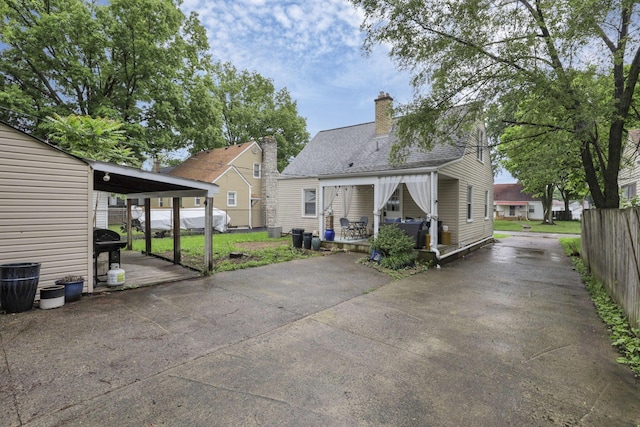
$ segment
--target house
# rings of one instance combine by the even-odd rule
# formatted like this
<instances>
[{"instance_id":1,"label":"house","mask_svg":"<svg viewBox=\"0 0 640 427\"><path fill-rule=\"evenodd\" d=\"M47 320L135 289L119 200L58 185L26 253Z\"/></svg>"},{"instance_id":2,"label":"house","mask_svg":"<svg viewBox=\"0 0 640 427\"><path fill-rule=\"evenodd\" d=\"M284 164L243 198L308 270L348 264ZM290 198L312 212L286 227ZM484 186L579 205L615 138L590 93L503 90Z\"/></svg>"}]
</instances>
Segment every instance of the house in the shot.
<instances>
[{"instance_id":1,"label":"house","mask_svg":"<svg viewBox=\"0 0 640 427\"><path fill-rule=\"evenodd\" d=\"M274 138L263 138L259 143L255 141L203 151L191 157L170 171L171 176L187 178L215 184L219 186L221 197L214 198L214 208L225 211L230 218L232 227L251 228L264 227L266 223L266 206L264 202L263 187L264 176L271 174L277 174L276 143ZM203 206L203 200L199 198L183 198L181 208L195 208ZM171 207L171 199L158 199L155 208ZM273 159L269 163L265 163L265 159Z\"/></svg>"},{"instance_id":2,"label":"house","mask_svg":"<svg viewBox=\"0 0 640 427\"><path fill-rule=\"evenodd\" d=\"M212 198L217 191L217 186L196 181L167 176L113 164L83 159L69 154L52 145L29 135L4 123L0 123L0 264L31 262L41 263L38 287L53 285L56 279L69 275L80 275L86 278L84 292L92 292L94 284L93 234L98 214L94 210L94 192L125 194L129 198L141 198L148 204L151 197L195 197ZM151 236L149 231L146 235L147 253L151 252ZM207 268L212 265L211 253L204 263ZM179 257L173 261L179 263Z\"/></svg>"},{"instance_id":3,"label":"house","mask_svg":"<svg viewBox=\"0 0 640 427\"><path fill-rule=\"evenodd\" d=\"M449 228L441 237L456 251L493 238L493 217L490 210L493 202L493 177L484 125L479 123L474 126L474 130L462 138L453 136L445 143L438 143L428 152L416 147L412 148L401 165L392 165L389 161L389 154L396 137L392 127L394 120L391 115L393 98L381 91L375 102L375 121L366 123L319 132L278 177L278 204L277 221L284 233L297 227L317 234L326 240L331 238L325 229L333 229L337 239L341 239L339 219L343 217L353 221L366 216L368 221L366 234L376 235L384 222L392 221L424 223L429 229L430 238L429 249L440 256L438 245L438 231Z\"/></svg>"},{"instance_id":4,"label":"house","mask_svg":"<svg viewBox=\"0 0 640 427\"><path fill-rule=\"evenodd\" d=\"M525 192L523 186L518 183L511 183L509 184L494 184L494 215L496 219L537 220L543 220L544 216L543 204L541 198L536 198Z\"/></svg>"},{"instance_id":5,"label":"house","mask_svg":"<svg viewBox=\"0 0 640 427\"><path fill-rule=\"evenodd\" d=\"M640 130L631 130L628 134L627 144L625 145L621 169L618 176L618 181L621 192L621 202L626 204L638 196L637 190L640 185Z\"/></svg>"}]
</instances>

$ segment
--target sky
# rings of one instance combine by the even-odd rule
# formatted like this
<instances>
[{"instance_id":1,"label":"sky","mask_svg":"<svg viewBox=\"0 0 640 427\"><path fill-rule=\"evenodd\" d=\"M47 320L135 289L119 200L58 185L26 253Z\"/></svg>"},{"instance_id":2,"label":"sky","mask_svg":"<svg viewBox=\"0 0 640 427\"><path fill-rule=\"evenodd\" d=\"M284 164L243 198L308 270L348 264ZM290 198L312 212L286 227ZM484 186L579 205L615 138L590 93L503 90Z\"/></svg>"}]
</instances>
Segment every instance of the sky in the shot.
<instances>
[{"instance_id":1,"label":"sky","mask_svg":"<svg viewBox=\"0 0 640 427\"><path fill-rule=\"evenodd\" d=\"M365 54L362 48L365 35L359 28L364 15L346 0L184 0L181 7L184 13L196 12L202 25L206 28L213 60L232 63L237 68L252 71L272 80L277 90L286 88L297 103L298 114L306 119L308 131L312 139L319 131L374 121L374 100L381 91L390 94L396 106L410 102L414 95L409 73L398 68L388 55L389 46L379 46L369 54Z\"/></svg>"}]
</instances>

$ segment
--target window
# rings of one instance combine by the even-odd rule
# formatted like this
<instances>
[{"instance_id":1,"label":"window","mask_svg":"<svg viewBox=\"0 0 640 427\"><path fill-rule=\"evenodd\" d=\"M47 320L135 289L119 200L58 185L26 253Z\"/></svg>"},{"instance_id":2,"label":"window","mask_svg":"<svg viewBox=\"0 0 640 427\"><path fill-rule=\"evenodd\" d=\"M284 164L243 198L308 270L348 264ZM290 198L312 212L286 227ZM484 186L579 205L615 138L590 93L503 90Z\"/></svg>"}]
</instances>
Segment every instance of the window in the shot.
<instances>
[{"instance_id":1,"label":"window","mask_svg":"<svg viewBox=\"0 0 640 427\"><path fill-rule=\"evenodd\" d=\"M627 200L629 200L636 196L636 184L634 183L630 183L632 184L625 185L621 187L622 191L622 197Z\"/></svg>"},{"instance_id":2,"label":"window","mask_svg":"<svg viewBox=\"0 0 640 427\"><path fill-rule=\"evenodd\" d=\"M227 207L236 207L237 205L237 192L233 191L228 191L227 194Z\"/></svg>"},{"instance_id":3,"label":"window","mask_svg":"<svg viewBox=\"0 0 640 427\"><path fill-rule=\"evenodd\" d=\"M477 132L477 160L484 163L484 134L482 129L478 129Z\"/></svg>"},{"instance_id":4,"label":"window","mask_svg":"<svg viewBox=\"0 0 640 427\"><path fill-rule=\"evenodd\" d=\"M473 188L472 186L468 186L467 193L467 221L472 221L473 219L472 200L473 192Z\"/></svg>"},{"instance_id":5,"label":"window","mask_svg":"<svg viewBox=\"0 0 640 427\"><path fill-rule=\"evenodd\" d=\"M164 207L164 201L162 197L160 199L159 197L158 206L160 207Z\"/></svg>"},{"instance_id":6,"label":"window","mask_svg":"<svg viewBox=\"0 0 640 427\"><path fill-rule=\"evenodd\" d=\"M199 197L195 197L194 200L194 206L200 206L201 204L201 198Z\"/></svg>"},{"instance_id":7,"label":"window","mask_svg":"<svg viewBox=\"0 0 640 427\"><path fill-rule=\"evenodd\" d=\"M386 211L389 212L399 212L400 210L400 206L401 202L400 197L400 187L398 187L393 193L390 197L386 203Z\"/></svg>"},{"instance_id":8,"label":"window","mask_svg":"<svg viewBox=\"0 0 640 427\"><path fill-rule=\"evenodd\" d=\"M535 213L535 206L533 205L528 205L528 212L531 213Z\"/></svg>"},{"instance_id":9,"label":"window","mask_svg":"<svg viewBox=\"0 0 640 427\"><path fill-rule=\"evenodd\" d=\"M316 216L316 189L303 189L303 216Z\"/></svg>"},{"instance_id":10,"label":"window","mask_svg":"<svg viewBox=\"0 0 640 427\"><path fill-rule=\"evenodd\" d=\"M484 217L486 219L490 218L489 217L489 192L487 189L485 192Z\"/></svg>"},{"instance_id":11,"label":"window","mask_svg":"<svg viewBox=\"0 0 640 427\"><path fill-rule=\"evenodd\" d=\"M253 166L253 177L256 178L260 178L261 176L261 163L254 163Z\"/></svg>"}]
</instances>

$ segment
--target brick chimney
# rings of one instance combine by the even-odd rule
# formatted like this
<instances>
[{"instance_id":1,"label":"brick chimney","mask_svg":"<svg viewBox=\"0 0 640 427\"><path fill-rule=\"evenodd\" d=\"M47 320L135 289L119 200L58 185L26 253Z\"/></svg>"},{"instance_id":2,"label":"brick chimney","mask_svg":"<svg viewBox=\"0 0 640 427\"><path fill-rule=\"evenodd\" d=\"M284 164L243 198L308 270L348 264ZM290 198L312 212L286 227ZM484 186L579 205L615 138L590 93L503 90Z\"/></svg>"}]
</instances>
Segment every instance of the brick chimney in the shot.
<instances>
[{"instance_id":1,"label":"brick chimney","mask_svg":"<svg viewBox=\"0 0 640 427\"><path fill-rule=\"evenodd\" d=\"M265 214L265 226L272 227L276 225L277 217L277 179L278 175L277 164L277 140L273 137L263 137L260 141L263 152L262 173L262 193L263 207Z\"/></svg>"},{"instance_id":2,"label":"brick chimney","mask_svg":"<svg viewBox=\"0 0 640 427\"><path fill-rule=\"evenodd\" d=\"M375 101L375 135L386 135L391 131L392 121L392 106L393 98L387 93L381 91Z\"/></svg>"}]
</instances>

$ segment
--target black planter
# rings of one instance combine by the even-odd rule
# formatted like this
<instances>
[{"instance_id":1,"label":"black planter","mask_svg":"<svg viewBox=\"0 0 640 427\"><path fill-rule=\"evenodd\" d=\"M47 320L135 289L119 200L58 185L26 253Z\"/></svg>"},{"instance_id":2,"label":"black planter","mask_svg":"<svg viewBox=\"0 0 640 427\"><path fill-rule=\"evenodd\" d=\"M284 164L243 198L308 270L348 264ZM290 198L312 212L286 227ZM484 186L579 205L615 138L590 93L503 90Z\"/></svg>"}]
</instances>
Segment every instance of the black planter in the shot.
<instances>
[{"instance_id":1,"label":"black planter","mask_svg":"<svg viewBox=\"0 0 640 427\"><path fill-rule=\"evenodd\" d=\"M17 313L26 311L32 309L39 280L40 263L26 262L0 265L0 304L5 312L10 313Z\"/></svg>"}]
</instances>

